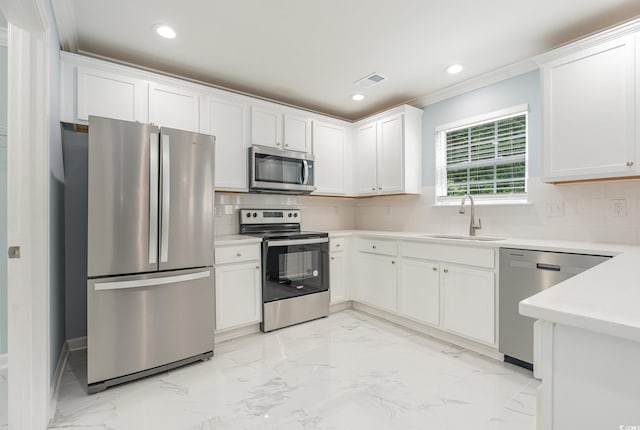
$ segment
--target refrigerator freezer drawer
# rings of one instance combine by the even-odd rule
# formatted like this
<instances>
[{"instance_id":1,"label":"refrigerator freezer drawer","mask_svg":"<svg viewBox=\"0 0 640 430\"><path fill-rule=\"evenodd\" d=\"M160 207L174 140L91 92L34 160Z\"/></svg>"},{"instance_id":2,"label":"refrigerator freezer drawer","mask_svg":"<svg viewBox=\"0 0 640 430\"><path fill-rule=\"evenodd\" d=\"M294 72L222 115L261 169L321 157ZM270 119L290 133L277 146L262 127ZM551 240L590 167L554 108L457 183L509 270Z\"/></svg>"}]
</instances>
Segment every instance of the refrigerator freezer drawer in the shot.
<instances>
[{"instance_id":1,"label":"refrigerator freezer drawer","mask_svg":"<svg viewBox=\"0 0 640 430\"><path fill-rule=\"evenodd\" d=\"M142 372L139 376L146 376L149 370L211 352L214 344L214 287L213 268L207 268L155 273L151 274L94 279L88 281L88 384L113 385L103 382Z\"/></svg>"}]
</instances>

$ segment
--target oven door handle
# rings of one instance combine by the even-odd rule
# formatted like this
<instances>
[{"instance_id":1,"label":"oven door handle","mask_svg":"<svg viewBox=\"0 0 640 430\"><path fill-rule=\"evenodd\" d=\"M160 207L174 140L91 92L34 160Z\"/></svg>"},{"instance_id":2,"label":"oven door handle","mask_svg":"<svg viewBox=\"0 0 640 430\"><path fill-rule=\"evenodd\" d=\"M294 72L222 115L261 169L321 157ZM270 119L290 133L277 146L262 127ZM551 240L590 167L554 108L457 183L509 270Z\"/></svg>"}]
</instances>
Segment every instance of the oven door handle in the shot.
<instances>
[{"instance_id":1,"label":"oven door handle","mask_svg":"<svg viewBox=\"0 0 640 430\"><path fill-rule=\"evenodd\" d=\"M330 238L326 237L324 238L306 239L284 240L272 240L274 241L268 240L267 243L267 247L285 246L296 245L317 244L322 243L328 243Z\"/></svg>"}]
</instances>

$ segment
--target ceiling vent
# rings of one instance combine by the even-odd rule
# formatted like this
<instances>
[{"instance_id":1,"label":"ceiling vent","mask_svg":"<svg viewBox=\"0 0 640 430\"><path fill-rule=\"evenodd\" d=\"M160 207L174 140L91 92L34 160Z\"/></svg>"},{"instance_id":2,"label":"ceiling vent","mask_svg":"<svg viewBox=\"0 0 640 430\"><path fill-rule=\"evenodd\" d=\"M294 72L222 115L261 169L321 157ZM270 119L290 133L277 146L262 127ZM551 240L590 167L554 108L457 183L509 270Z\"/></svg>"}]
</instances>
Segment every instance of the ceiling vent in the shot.
<instances>
[{"instance_id":1,"label":"ceiling vent","mask_svg":"<svg viewBox=\"0 0 640 430\"><path fill-rule=\"evenodd\" d=\"M386 80L387 78L377 73L373 73L355 82L355 84L362 88L369 88Z\"/></svg>"}]
</instances>

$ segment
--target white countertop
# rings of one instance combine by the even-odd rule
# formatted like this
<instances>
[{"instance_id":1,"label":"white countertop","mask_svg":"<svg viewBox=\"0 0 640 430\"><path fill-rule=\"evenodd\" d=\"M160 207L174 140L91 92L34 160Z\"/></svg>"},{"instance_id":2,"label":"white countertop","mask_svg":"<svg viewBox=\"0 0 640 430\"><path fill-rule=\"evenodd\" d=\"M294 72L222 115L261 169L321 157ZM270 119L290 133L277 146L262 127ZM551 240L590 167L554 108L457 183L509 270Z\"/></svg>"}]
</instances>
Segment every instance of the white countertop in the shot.
<instances>
[{"instance_id":1,"label":"white countertop","mask_svg":"<svg viewBox=\"0 0 640 430\"><path fill-rule=\"evenodd\" d=\"M221 236L216 236L214 240L215 240L215 246L243 245L245 244L258 243L262 242L262 238L244 235L223 235Z\"/></svg>"},{"instance_id":2,"label":"white countertop","mask_svg":"<svg viewBox=\"0 0 640 430\"><path fill-rule=\"evenodd\" d=\"M512 238L496 241L480 241L441 239L424 237L427 233L346 230L330 232L330 237L341 237L355 235L393 239L416 240L430 242L494 248L507 247L525 249L604 255L609 255L615 257L607 261L542 292L522 301L519 307L520 313L533 318L576 327L640 342L640 247L634 246L601 243Z\"/></svg>"}]
</instances>

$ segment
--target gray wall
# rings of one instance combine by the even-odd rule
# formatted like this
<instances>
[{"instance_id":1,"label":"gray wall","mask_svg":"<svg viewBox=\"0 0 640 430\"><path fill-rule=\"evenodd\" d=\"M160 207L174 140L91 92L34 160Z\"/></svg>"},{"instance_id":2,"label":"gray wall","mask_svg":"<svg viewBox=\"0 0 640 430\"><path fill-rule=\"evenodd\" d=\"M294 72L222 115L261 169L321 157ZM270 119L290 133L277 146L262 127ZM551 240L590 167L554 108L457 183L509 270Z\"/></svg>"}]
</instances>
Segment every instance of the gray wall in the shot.
<instances>
[{"instance_id":1,"label":"gray wall","mask_svg":"<svg viewBox=\"0 0 640 430\"><path fill-rule=\"evenodd\" d=\"M424 108L423 121L423 186L435 186L435 130L438 126L525 103L529 104L528 128L529 136L528 158L529 170L529 177L539 177L541 173L541 100L539 71L535 70L458 96L447 99Z\"/></svg>"},{"instance_id":2,"label":"gray wall","mask_svg":"<svg viewBox=\"0 0 640 430\"><path fill-rule=\"evenodd\" d=\"M86 336L87 320L86 296L87 262L87 190L88 152L88 134L75 132L68 126L63 129L64 166L65 174L65 253L66 257L65 268L66 287L65 298L65 334L67 339Z\"/></svg>"},{"instance_id":3,"label":"gray wall","mask_svg":"<svg viewBox=\"0 0 640 430\"><path fill-rule=\"evenodd\" d=\"M7 250L7 141L7 136L0 132L0 250ZM7 353L7 316L8 312L7 305L7 259L3 257L0 260L0 354ZM6 130L7 124L7 48L4 46L0 46L0 126Z\"/></svg>"}]
</instances>

